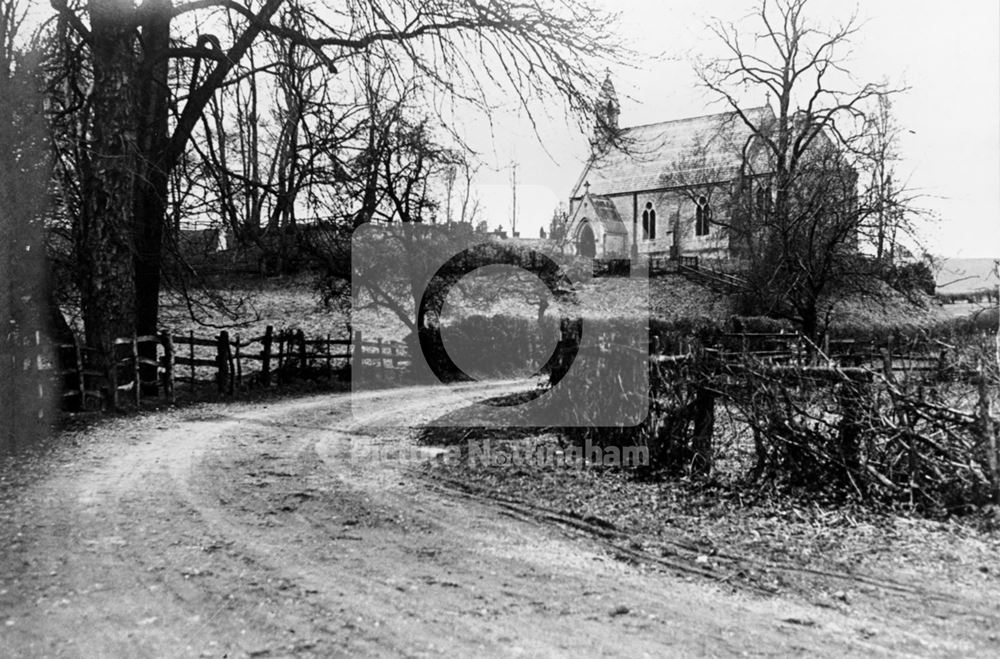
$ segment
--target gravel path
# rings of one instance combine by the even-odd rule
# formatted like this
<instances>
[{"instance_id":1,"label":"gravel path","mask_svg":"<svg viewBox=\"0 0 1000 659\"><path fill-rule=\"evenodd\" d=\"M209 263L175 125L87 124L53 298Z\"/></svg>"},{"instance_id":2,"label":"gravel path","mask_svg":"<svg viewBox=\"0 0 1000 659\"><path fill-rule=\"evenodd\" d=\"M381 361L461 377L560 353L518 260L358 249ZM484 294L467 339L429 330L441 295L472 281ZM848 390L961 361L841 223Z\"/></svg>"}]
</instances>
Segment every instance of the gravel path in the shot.
<instances>
[{"instance_id":1,"label":"gravel path","mask_svg":"<svg viewBox=\"0 0 1000 659\"><path fill-rule=\"evenodd\" d=\"M351 396L343 394L261 404L212 405L111 422L58 449L28 482L3 487L0 562L0 656L167 657L491 656L892 655L990 655L992 649L963 641L961 628L949 633L911 621L817 607L799 600L734 593L719 585L617 560L595 543L569 537L555 527L511 516L489 502L457 498L412 478L401 460L372 460L374 451L391 458L402 446L419 458L407 427L464 405L470 393L487 397L510 392L510 384L400 389Z\"/></svg>"}]
</instances>

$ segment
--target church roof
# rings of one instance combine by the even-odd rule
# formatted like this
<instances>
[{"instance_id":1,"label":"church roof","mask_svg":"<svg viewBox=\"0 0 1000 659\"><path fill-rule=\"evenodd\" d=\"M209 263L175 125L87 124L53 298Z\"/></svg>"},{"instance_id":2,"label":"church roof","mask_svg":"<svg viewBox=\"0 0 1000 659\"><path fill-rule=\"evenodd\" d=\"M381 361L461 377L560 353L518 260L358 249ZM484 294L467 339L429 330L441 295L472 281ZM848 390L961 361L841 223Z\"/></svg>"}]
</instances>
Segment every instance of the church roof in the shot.
<instances>
[{"instance_id":1,"label":"church roof","mask_svg":"<svg viewBox=\"0 0 1000 659\"><path fill-rule=\"evenodd\" d=\"M628 235L628 231L612 201L608 199L584 193L583 199L570 222L571 226L577 222L577 216L581 216L588 221L602 226L605 232L609 234ZM590 212L592 207L594 213Z\"/></svg>"},{"instance_id":2,"label":"church roof","mask_svg":"<svg viewBox=\"0 0 1000 659\"><path fill-rule=\"evenodd\" d=\"M591 195L591 202L593 205L597 219L608 233L615 234L627 235L627 230L613 202L607 199Z\"/></svg>"},{"instance_id":3,"label":"church roof","mask_svg":"<svg viewBox=\"0 0 1000 659\"><path fill-rule=\"evenodd\" d=\"M622 129L615 143L593 157L587 164L570 197L577 198L584 194L584 183L590 183L590 195L601 196L730 179L740 163L740 155L752 132L734 111L716 114L644 125ZM757 126L775 117L770 108L766 106L747 110L745 114Z\"/></svg>"}]
</instances>

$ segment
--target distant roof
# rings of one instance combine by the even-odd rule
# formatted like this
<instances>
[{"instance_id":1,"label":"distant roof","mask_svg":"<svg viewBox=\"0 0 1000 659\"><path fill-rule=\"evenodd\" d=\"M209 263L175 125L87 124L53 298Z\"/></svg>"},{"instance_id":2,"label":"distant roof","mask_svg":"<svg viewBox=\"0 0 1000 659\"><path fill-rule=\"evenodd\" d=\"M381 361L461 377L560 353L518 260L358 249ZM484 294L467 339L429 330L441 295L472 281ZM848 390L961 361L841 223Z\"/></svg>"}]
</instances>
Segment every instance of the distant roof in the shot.
<instances>
[{"instance_id":1,"label":"distant roof","mask_svg":"<svg viewBox=\"0 0 1000 659\"><path fill-rule=\"evenodd\" d=\"M576 199L584 194L584 183L590 183L590 194L599 196L660 188L718 179L716 175L731 176L740 162L740 152L752 133L735 111L624 128L615 144L589 162L570 195ZM774 117L770 107L764 106L743 111L752 123L759 125Z\"/></svg>"}]
</instances>

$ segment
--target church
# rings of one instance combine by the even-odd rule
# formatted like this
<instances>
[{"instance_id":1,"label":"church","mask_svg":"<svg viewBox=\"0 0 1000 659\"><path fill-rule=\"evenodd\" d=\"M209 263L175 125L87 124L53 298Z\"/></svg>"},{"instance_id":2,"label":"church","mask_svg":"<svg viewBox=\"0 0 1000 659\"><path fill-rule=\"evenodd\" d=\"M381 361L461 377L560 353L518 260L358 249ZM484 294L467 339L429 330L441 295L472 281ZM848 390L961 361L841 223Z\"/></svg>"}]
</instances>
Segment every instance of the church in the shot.
<instances>
[{"instance_id":1,"label":"church","mask_svg":"<svg viewBox=\"0 0 1000 659\"><path fill-rule=\"evenodd\" d=\"M734 257L736 248L726 230L731 199L741 182L741 172L754 143L750 129L735 111L624 128L619 128L619 102L610 76L604 81L597 108L597 120L591 155L570 194L567 233L570 248L579 255L599 258L686 257L724 261ZM766 124L775 117L768 106L745 110L746 116L756 125ZM761 203L770 198L769 177L758 173L751 182Z\"/></svg>"}]
</instances>

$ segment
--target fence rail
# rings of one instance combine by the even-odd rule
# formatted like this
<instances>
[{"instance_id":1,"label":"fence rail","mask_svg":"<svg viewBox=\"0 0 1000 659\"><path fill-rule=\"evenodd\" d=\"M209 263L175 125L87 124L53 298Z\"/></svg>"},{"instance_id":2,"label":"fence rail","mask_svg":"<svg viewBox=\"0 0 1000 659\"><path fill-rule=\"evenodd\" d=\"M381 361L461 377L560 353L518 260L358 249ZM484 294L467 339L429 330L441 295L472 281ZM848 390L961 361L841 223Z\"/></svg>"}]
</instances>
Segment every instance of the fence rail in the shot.
<instances>
[{"instance_id":1,"label":"fence rail","mask_svg":"<svg viewBox=\"0 0 1000 659\"><path fill-rule=\"evenodd\" d=\"M213 382L219 393L230 394L247 385L267 387L299 377L346 372L360 359L384 375L400 371L411 362L405 344L381 339L368 340L358 331L350 338L331 336L307 337L302 330L278 330L269 325L263 335L245 339L224 330L214 337L196 336L193 331L181 334L164 330L161 334L115 338L113 342L113 368L107 369L100 363L98 351L79 342L55 344L55 364L36 370L46 371L60 384L65 404L78 409L91 409L94 405L117 407L126 393L135 405L140 405L143 397L154 395L175 402L177 385L186 384L191 388Z\"/></svg>"},{"instance_id":2,"label":"fence rail","mask_svg":"<svg viewBox=\"0 0 1000 659\"><path fill-rule=\"evenodd\" d=\"M376 338L371 340L356 331L350 338L328 335L307 337L302 330L276 330L270 325L262 335L246 338L223 331L213 337L164 331L157 335L122 336L114 341L113 370L101 363L98 351L77 341L45 347L39 335L32 346L26 338L17 349L0 350L16 372L36 372L38 383L20 386L38 390L40 397L49 396L54 387L65 406L77 409L119 405L123 398L139 406L143 397L162 397L174 403L179 385L192 388L213 383L219 393L228 394L250 386L268 387L302 377L341 376L362 363L367 373L396 378L412 363L405 344ZM796 332L733 332L719 335L713 345L700 347L709 357L726 364L750 357L775 364L821 365L864 368L894 377L973 377L973 372L956 364L951 347L939 342L920 346L865 343L847 339L831 339L822 346L812 346ZM691 342L683 342L671 350L683 353L692 351ZM657 359L664 359L659 341L650 346Z\"/></svg>"}]
</instances>

